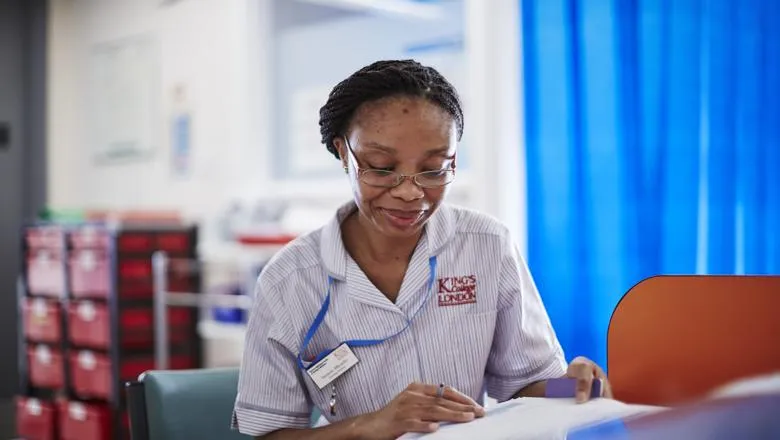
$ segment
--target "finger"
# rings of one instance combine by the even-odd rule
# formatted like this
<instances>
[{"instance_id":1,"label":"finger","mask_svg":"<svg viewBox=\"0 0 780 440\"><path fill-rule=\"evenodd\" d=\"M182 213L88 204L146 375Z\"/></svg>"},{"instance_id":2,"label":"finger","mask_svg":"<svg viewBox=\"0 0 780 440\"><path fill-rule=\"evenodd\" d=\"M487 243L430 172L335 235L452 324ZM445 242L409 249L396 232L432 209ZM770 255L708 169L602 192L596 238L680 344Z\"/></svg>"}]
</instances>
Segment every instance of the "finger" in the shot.
<instances>
[{"instance_id":1,"label":"finger","mask_svg":"<svg viewBox=\"0 0 780 440\"><path fill-rule=\"evenodd\" d=\"M469 406L471 411L475 413L478 417L482 417L484 414L484 408L468 396L449 386L445 386L440 398L438 396L439 386L433 385L425 385L423 388L426 395L444 400Z\"/></svg>"},{"instance_id":2,"label":"finger","mask_svg":"<svg viewBox=\"0 0 780 440\"><path fill-rule=\"evenodd\" d=\"M420 398L420 404L426 406L437 405L450 410L465 413L471 413L478 417L484 416L484 408L476 404L466 404L443 398L440 398L424 395Z\"/></svg>"},{"instance_id":3,"label":"finger","mask_svg":"<svg viewBox=\"0 0 780 440\"><path fill-rule=\"evenodd\" d=\"M594 373L593 369L589 364L581 363L572 363L569 367L567 374L570 377L576 379L575 395L576 401L580 403L588 400L589 399L594 377Z\"/></svg>"},{"instance_id":4,"label":"finger","mask_svg":"<svg viewBox=\"0 0 780 440\"><path fill-rule=\"evenodd\" d=\"M409 420L404 423L403 426L405 432L418 433L431 433L437 431L439 428L439 423L433 422L429 422L418 420Z\"/></svg>"},{"instance_id":5,"label":"finger","mask_svg":"<svg viewBox=\"0 0 780 440\"><path fill-rule=\"evenodd\" d=\"M598 377L598 381L599 379L601 383L601 397L612 399L614 398L610 382L606 376L602 376L604 377Z\"/></svg>"},{"instance_id":6,"label":"finger","mask_svg":"<svg viewBox=\"0 0 780 440\"><path fill-rule=\"evenodd\" d=\"M602 368L597 364L596 363L592 363L591 367L593 368L595 376L600 379L605 379L607 378L606 374Z\"/></svg>"},{"instance_id":7,"label":"finger","mask_svg":"<svg viewBox=\"0 0 780 440\"><path fill-rule=\"evenodd\" d=\"M444 422L463 423L471 421L475 419L476 415L471 409L464 411L453 410L441 405L437 403L431 403L427 404L422 404L417 406L413 409L412 418L418 418L421 420L431 422Z\"/></svg>"},{"instance_id":8,"label":"finger","mask_svg":"<svg viewBox=\"0 0 780 440\"><path fill-rule=\"evenodd\" d=\"M588 400L589 400L593 384L593 379L592 374L591 376L579 377L577 378L576 387L576 400L579 404Z\"/></svg>"},{"instance_id":9,"label":"finger","mask_svg":"<svg viewBox=\"0 0 780 440\"><path fill-rule=\"evenodd\" d=\"M602 385L603 389L602 396L609 399L614 399L614 395L609 380L605 378L606 379L602 379Z\"/></svg>"},{"instance_id":10,"label":"finger","mask_svg":"<svg viewBox=\"0 0 780 440\"><path fill-rule=\"evenodd\" d=\"M479 406L473 399L468 396L449 386L445 386L441 397L445 399L471 406ZM424 393L430 396L438 397L439 386L429 384L424 386Z\"/></svg>"},{"instance_id":11,"label":"finger","mask_svg":"<svg viewBox=\"0 0 780 440\"><path fill-rule=\"evenodd\" d=\"M452 411L472 414L477 417L481 417L484 416L484 410L482 407L456 402L448 399L430 396L416 391L407 391L405 394L407 405L419 408L426 408L436 406L442 407Z\"/></svg>"},{"instance_id":12,"label":"finger","mask_svg":"<svg viewBox=\"0 0 780 440\"><path fill-rule=\"evenodd\" d=\"M597 364L593 363L592 367L594 371L595 377L601 381L601 396L608 398L613 398L612 389L607 376L603 369Z\"/></svg>"}]
</instances>

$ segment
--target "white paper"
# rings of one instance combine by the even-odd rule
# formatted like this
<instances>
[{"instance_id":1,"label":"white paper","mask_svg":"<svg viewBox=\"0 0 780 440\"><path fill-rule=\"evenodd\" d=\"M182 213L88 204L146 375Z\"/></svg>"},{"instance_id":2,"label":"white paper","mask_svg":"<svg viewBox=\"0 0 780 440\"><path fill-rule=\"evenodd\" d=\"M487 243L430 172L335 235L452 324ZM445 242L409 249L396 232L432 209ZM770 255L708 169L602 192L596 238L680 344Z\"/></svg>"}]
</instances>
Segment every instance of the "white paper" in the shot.
<instances>
[{"instance_id":1,"label":"white paper","mask_svg":"<svg viewBox=\"0 0 780 440\"><path fill-rule=\"evenodd\" d=\"M290 153L290 163L292 172L303 174L309 173L332 172L339 169L333 161L327 159L323 152L325 147L321 142L321 135L319 129L319 110L327 101L330 91L329 87L313 87L296 91L290 101L289 127L287 133L289 137Z\"/></svg>"},{"instance_id":2,"label":"white paper","mask_svg":"<svg viewBox=\"0 0 780 440\"><path fill-rule=\"evenodd\" d=\"M33 416L40 416L42 412L42 408L41 404L39 400L34 398L29 398L31 399L28 399L26 407L29 414Z\"/></svg>"},{"instance_id":3,"label":"white paper","mask_svg":"<svg viewBox=\"0 0 780 440\"><path fill-rule=\"evenodd\" d=\"M419 434L407 434L400 439L410 439L423 438L427 440L465 439L498 440L508 439L517 440L565 439L568 432L572 429L586 426L596 423L648 412L663 410L659 407L636 405L630 405L610 399L595 399L579 405L572 399L519 398L488 408L485 417L463 424L452 424L442 425L437 432L425 435Z\"/></svg>"},{"instance_id":4,"label":"white paper","mask_svg":"<svg viewBox=\"0 0 780 440\"><path fill-rule=\"evenodd\" d=\"M86 414L87 416L86 408L83 404L76 402L71 402L68 407L68 411L71 419L79 421L83 421L86 420Z\"/></svg>"},{"instance_id":5,"label":"white paper","mask_svg":"<svg viewBox=\"0 0 780 440\"><path fill-rule=\"evenodd\" d=\"M89 351L83 351L79 353L78 358L79 365L86 370L94 370L96 365L96 359L93 353Z\"/></svg>"},{"instance_id":6,"label":"white paper","mask_svg":"<svg viewBox=\"0 0 780 440\"><path fill-rule=\"evenodd\" d=\"M734 381L719 388L711 393L711 398L720 398L737 397L780 393L780 371L776 373L750 377Z\"/></svg>"},{"instance_id":7,"label":"white paper","mask_svg":"<svg viewBox=\"0 0 780 440\"><path fill-rule=\"evenodd\" d=\"M85 321L90 322L94 320L96 316L96 312L95 307L90 301L85 301L80 303L78 307L77 312L80 318Z\"/></svg>"},{"instance_id":8,"label":"white paper","mask_svg":"<svg viewBox=\"0 0 780 440\"><path fill-rule=\"evenodd\" d=\"M142 158L150 155L155 147L159 108L159 103L156 97L159 93L159 68L156 40L150 35L135 37L96 44L92 46L89 56L90 75L88 85L90 113L88 123L93 151L96 158L102 161L114 161L132 158Z\"/></svg>"}]
</instances>

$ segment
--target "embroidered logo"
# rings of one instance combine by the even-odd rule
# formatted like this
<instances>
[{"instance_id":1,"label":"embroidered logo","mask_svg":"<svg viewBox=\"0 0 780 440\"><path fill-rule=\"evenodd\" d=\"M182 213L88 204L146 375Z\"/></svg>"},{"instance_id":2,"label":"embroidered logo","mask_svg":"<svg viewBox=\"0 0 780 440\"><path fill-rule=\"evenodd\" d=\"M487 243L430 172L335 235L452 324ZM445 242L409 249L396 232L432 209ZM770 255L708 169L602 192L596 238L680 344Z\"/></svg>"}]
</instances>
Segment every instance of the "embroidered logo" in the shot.
<instances>
[{"instance_id":1,"label":"embroidered logo","mask_svg":"<svg viewBox=\"0 0 780 440\"><path fill-rule=\"evenodd\" d=\"M448 277L438 279L438 302L439 306L450 306L474 303L477 301L476 292L476 275L468 275L470 276Z\"/></svg>"}]
</instances>

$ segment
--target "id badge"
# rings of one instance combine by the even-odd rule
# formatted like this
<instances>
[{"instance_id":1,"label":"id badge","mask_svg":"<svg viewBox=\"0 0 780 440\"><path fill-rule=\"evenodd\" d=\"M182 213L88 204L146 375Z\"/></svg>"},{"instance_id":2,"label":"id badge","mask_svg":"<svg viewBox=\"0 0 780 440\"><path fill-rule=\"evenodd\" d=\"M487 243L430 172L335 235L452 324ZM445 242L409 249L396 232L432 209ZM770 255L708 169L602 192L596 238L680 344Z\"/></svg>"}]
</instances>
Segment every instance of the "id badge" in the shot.
<instances>
[{"instance_id":1,"label":"id badge","mask_svg":"<svg viewBox=\"0 0 780 440\"><path fill-rule=\"evenodd\" d=\"M358 359L347 343L343 343L332 351L320 361L306 369L307 373L320 390L339 377L358 363Z\"/></svg>"}]
</instances>

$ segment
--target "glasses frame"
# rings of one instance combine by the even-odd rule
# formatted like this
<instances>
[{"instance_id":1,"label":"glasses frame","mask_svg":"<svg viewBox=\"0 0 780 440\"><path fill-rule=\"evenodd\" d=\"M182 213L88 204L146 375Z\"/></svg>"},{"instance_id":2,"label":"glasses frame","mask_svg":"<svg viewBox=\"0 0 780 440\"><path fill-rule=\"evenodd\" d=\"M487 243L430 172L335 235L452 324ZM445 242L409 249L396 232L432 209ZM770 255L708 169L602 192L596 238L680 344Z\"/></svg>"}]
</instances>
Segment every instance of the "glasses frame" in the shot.
<instances>
[{"instance_id":1,"label":"glasses frame","mask_svg":"<svg viewBox=\"0 0 780 440\"><path fill-rule=\"evenodd\" d=\"M405 180L410 179L416 185L421 188L441 188L446 186L453 182L455 177L455 170L451 165L447 168L439 170L425 171L408 175L398 173L394 171L390 171L366 167L361 166L356 154L352 148L347 136L343 136L344 141L348 151L348 155L352 161L354 166L357 171L357 176L359 181L369 186L381 188L395 188L402 184ZM431 175L435 173L442 173L444 170L452 175L452 179L445 183L438 185L429 185L421 184L418 180L419 176ZM391 185L377 185L366 182L362 177L368 172L378 173L390 176L396 176L395 184Z\"/></svg>"}]
</instances>

